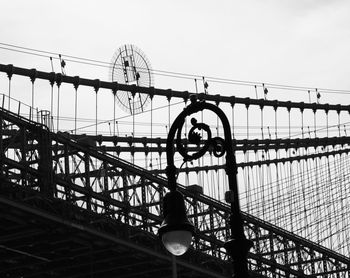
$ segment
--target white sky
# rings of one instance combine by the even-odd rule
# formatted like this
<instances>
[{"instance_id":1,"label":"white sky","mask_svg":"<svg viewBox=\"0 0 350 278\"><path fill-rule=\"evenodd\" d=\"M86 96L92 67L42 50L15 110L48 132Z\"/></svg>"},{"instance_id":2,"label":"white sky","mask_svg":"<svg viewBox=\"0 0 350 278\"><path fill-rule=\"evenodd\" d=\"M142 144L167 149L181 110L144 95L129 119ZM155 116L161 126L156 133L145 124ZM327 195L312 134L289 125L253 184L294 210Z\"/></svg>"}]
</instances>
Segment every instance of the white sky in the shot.
<instances>
[{"instance_id":1,"label":"white sky","mask_svg":"<svg viewBox=\"0 0 350 278\"><path fill-rule=\"evenodd\" d=\"M0 0L0 42L41 50L87 58L109 62L117 48L124 44L130 43L136 45L146 54L154 69L234 79L291 85L350 90L350 80L348 76L350 71L350 1L344 0L327 1L323 0L250 0L242 1L230 0L210 1L206 0L196 1L183 0L171 1L150 0L146 1L138 0L111 1L93 0L56 1L41 0L23 1L17 0ZM48 71L52 71L49 59L6 51L0 48L0 63ZM66 70L68 75L73 75L108 80L108 68L91 68L77 64L67 63ZM194 91L194 81L164 80L156 76L155 87L170 88ZM256 97L252 90L248 94L242 93L240 88L215 87L215 84L209 84L210 94L233 94ZM347 103L347 95L332 95L322 95L321 102ZM272 100L282 97L270 90L269 96ZM299 93L286 91L286 98ZM308 101L306 93L298 101ZM95 117L90 108L89 118ZM57 59L54 70L59 71ZM26 95L29 103L30 90ZM90 102L94 102L93 93ZM65 94L72 96L71 91ZM36 104L40 102L37 96Z\"/></svg>"},{"instance_id":2,"label":"white sky","mask_svg":"<svg viewBox=\"0 0 350 278\"><path fill-rule=\"evenodd\" d=\"M96 0L55 1L41 0L23 1L15 0L0 0L1 14L0 20L1 42L32 48L100 60L109 61L117 48L126 43L133 43L146 53L154 69L159 69L244 80L345 89L350 89L348 74L350 67L349 51L350 47L350 2L345 0L332 1L314 0L296 1L292 0L204 1L191 1L179 0L175 1L139 0L118 1ZM22 64L28 67L36 67L26 62L29 57L16 54L10 61L8 52L0 51L0 58L3 63ZM50 70L49 62L46 70Z\"/></svg>"}]
</instances>

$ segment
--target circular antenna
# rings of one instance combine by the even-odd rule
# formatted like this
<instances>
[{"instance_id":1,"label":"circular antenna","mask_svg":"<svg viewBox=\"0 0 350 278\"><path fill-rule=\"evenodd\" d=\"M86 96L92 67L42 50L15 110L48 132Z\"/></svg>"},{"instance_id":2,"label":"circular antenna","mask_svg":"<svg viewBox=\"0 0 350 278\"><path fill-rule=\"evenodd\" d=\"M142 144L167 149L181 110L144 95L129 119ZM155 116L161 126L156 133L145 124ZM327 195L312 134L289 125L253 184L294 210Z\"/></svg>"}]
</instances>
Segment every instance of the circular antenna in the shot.
<instances>
[{"instance_id":1,"label":"circular antenna","mask_svg":"<svg viewBox=\"0 0 350 278\"><path fill-rule=\"evenodd\" d=\"M114 54L110 66L110 81L130 85L135 85L143 87L149 87L153 86L153 76L150 64L147 58L143 52L135 46L130 44L121 46ZM134 95L130 92L124 91L120 91L116 93L117 102L122 109L131 114L143 112L146 106L150 101L150 96L139 92L135 92Z\"/></svg>"}]
</instances>

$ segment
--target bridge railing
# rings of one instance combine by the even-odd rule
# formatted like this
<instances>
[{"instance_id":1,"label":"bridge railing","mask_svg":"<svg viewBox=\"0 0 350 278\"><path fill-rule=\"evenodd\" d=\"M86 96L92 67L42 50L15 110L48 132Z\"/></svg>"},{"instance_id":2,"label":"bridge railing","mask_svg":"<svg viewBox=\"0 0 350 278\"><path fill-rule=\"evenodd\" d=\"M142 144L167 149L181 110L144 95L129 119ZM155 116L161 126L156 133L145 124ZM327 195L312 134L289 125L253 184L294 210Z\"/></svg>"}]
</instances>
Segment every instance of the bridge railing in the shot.
<instances>
[{"instance_id":1,"label":"bridge railing","mask_svg":"<svg viewBox=\"0 0 350 278\"><path fill-rule=\"evenodd\" d=\"M9 96L3 93L0 93L0 104L2 109L7 109L5 110L11 111L17 115L33 121L44 125L46 126L51 130L53 130L54 126L53 119L48 110L40 110L24 103L19 100Z\"/></svg>"}]
</instances>

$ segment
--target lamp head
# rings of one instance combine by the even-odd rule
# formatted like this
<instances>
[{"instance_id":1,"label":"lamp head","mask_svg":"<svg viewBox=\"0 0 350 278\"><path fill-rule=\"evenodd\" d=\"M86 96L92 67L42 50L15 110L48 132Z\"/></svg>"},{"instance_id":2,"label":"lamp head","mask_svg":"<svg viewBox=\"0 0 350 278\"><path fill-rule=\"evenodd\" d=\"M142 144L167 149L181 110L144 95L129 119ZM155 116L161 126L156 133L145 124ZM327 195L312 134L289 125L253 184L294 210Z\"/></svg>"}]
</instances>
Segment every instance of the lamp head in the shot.
<instances>
[{"instance_id":1,"label":"lamp head","mask_svg":"<svg viewBox=\"0 0 350 278\"><path fill-rule=\"evenodd\" d=\"M174 255L179 256L185 253L188 249L191 243L192 238L194 231L194 227L188 219L186 215L186 210L183 197L181 193L175 190L167 193L164 197L163 202L163 209L164 219L159 229L158 233L161 238L164 245L168 251Z\"/></svg>"}]
</instances>

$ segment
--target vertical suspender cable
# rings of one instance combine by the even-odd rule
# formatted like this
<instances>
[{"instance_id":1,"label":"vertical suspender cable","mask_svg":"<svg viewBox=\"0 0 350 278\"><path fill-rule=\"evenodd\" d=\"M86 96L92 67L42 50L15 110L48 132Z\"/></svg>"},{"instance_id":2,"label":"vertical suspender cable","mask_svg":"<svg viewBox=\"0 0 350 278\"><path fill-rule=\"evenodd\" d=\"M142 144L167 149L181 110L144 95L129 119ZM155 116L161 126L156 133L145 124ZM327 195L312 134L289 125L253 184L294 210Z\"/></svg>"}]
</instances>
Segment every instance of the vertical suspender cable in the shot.
<instances>
[{"instance_id":1,"label":"vertical suspender cable","mask_svg":"<svg viewBox=\"0 0 350 278\"><path fill-rule=\"evenodd\" d=\"M341 210L342 212L347 211L348 211L346 207L348 203L346 197L350 195L347 191L348 186L346 186L349 179L349 173L346 169L350 168L345 166L349 165L349 155L347 154L340 154L339 157L339 166L341 173L341 183L340 185L342 190L341 193ZM345 234L345 240L342 241L345 242L345 246L342 246L343 253L349 253L350 249L349 244L346 244L350 241L349 234L350 233L342 233ZM349 219L348 214L342 213L342 221L343 227L348 227L349 225ZM340 137L340 111L339 109L338 114L339 135ZM344 134L346 135L345 124L344 126Z\"/></svg>"},{"instance_id":2,"label":"vertical suspender cable","mask_svg":"<svg viewBox=\"0 0 350 278\"><path fill-rule=\"evenodd\" d=\"M58 73L57 75L56 73L56 77L57 93L58 93L57 98L57 113L56 118L57 116L57 122L56 131L60 130L59 129L59 125L60 109L60 88L62 81L62 74Z\"/></svg>"},{"instance_id":3,"label":"vertical suspender cable","mask_svg":"<svg viewBox=\"0 0 350 278\"><path fill-rule=\"evenodd\" d=\"M307 206L307 202L309 202L311 201L306 198L306 185L307 183L305 181L305 164L303 160L302 159L299 163L299 167L301 167L302 180L301 183L302 192L303 204L303 211L305 224L304 235L303 235L306 239L308 227L308 221ZM301 134L303 140L304 138L304 109L301 109ZM304 149L302 148L300 149L301 155L305 155Z\"/></svg>"},{"instance_id":4,"label":"vertical suspender cable","mask_svg":"<svg viewBox=\"0 0 350 278\"><path fill-rule=\"evenodd\" d=\"M292 163L293 162L289 161L289 190L291 190L290 193L289 202L289 206L290 226L290 230L292 233L294 229L293 216L294 209L293 206L293 202L297 201L295 200L293 200L295 188L294 187L293 176ZM288 138L291 139L291 109L292 108L288 107ZM292 151L290 147L288 157L291 158L292 156Z\"/></svg>"},{"instance_id":5,"label":"vertical suspender cable","mask_svg":"<svg viewBox=\"0 0 350 278\"><path fill-rule=\"evenodd\" d=\"M134 141L135 135L135 94L133 94L132 97L132 114L133 118L132 116L133 121L132 126L133 124L132 129L132 136L133 140L132 143L132 147L136 146L135 145ZM134 164L135 160L134 154L135 154L133 150L132 149L131 155L132 160L132 164Z\"/></svg>"},{"instance_id":6,"label":"vertical suspender cable","mask_svg":"<svg viewBox=\"0 0 350 278\"><path fill-rule=\"evenodd\" d=\"M151 127L151 133L150 138L153 139L153 95L151 95L151 124L150 129ZM153 168L153 152L151 149L151 154L150 165L151 171ZM152 143L151 146L152 148Z\"/></svg>"},{"instance_id":7,"label":"vertical suspender cable","mask_svg":"<svg viewBox=\"0 0 350 278\"><path fill-rule=\"evenodd\" d=\"M265 194L264 181L265 183L264 176L264 165L259 166L260 169L259 170L261 186L262 202L262 210L263 216L266 220L265 209L266 205L265 200ZM264 106L260 105L261 113L261 136L262 140L264 140L263 127L264 122L263 117L263 107ZM265 150L262 150L262 154L265 154ZM264 157L263 160L265 159Z\"/></svg>"},{"instance_id":8,"label":"vertical suspender cable","mask_svg":"<svg viewBox=\"0 0 350 278\"><path fill-rule=\"evenodd\" d=\"M11 111L10 107L11 105L11 77L9 77L9 81L8 92L8 110Z\"/></svg>"},{"instance_id":9,"label":"vertical suspender cable","mask_svg":"<svg viewBox=\"0 0 350 278\"><path fill-rule=\"evenodd\" d=\"M318 219L316 226L316 237L318 237L314 240L319 244L321 241L322 240L320 232L321 232L320 227L321 229L320 224L321 226L319 219L321 219L320 197L319 188L319 170L318 159L316 156L315 161L316 165L315 170L316 193L316 198L315 202L316 208L316 219ZM316 139L317 135L316 130L317 130L316 123L316 109L313 109L314 117L314 135ZM315 152L317 152L317 150L315 147Z\"/></svg>"},{"instance_id":10,"label":"vertical suspender cable","mask_svg":"<svg viewBox=\"0 0 350 278\"><path fill-rule=\"evenodd\" d=\"M55 73L51 71L49 81L51 87L51 91L50 108L50 129L54 130L53 129L54 125L53 118L53 99L54 89L54 85L56 77Z\"/></svg>"},{"instance_id":11,"label":"vertical suspender cable","mask_svg":"<svg viewBox=\"0 0 350 278\"><path fill-rule=\"evenodd\" d=\"M113 136L115 136L116 122L116 92L113 92Z\"/></svg>"},{"instance_id":12,"label":"vertical suspender cable","mask_svg":"<svg viewBox=\"0 0 350 278\"><path fill-rule=\"evenodd\" d=\"M30 116L30 120L34 120L34 82L32 82L32 86L31 101L31 112L32 112Z\"/></svg>"},{"instance_id":13,"label":"vertical suspender cable","mask_svg":"<svg viewBox=\"0 0 350 278\"><path fill-rule=\"evenodd\" d=\"M171 125L171 121L170 116L171 118L170 114L170 110L171 96L169 96L167 97L168 101L168 127L170 131Z\"/></svg>"},{"instance_id":14,"label":"vertical suspender cable","mask_svg":"<svg viewBox=\"0 0 350 278\"><path fill-rule=\"evenodd\" d=\"M32 112L29 119L34 120L34 84L36 77L37 73L35 69L32 69L30 73L30 78L32 85L31 102L31 112Z\"/></svg>"},{"instance_id":15,"label":"vertical suspender cable","mask_svg":"<svg viewBox=\"0 0 350 278\"><path fill-rule=\"evenodd\" d=\"M280 187L280 182L279 165L277 161L275 165L276 169L276 176L277 194L277 211L280 212L281 210L281 202L282 204L281 195L282 193ZM278 139L278 129L277 110L278 109L277 104L274 108L275 113L274 114L275 128L274 126L275 132L275 136L276 142ZM276 151L276 158L279 159L280 157L279 150L276 146L275 153ZM280 218L279 216L276 220L276 225L278 225L279 227L280 222Z\"/></svg>"},{"instance_id":16,"label":"vertical suspender cable","mask_svg":"<svg viewBox=\"0 0 350 278\"><path fill-rule=\"evenodd\" d=\"M98 117L98 92L100 88L100 81L99 79L95 79L94 83L95 99L95 135L97 136Z\"/></svg>"},{"instance_id":17,"label":"vertical suspender cable","mask_svg":"<svg viewBox=\"0 0 350 278\"><path fill-rule=\"evenodd\" d=\"M247 184L248 182L247 186L248 188L246 192L247 192L247 210L249 214L250 212L251 206L250 208L251 202L251 191L250 178L249 167L247 167ZM248 141L249 139L249 104L246 104L246 112L247 110L246 117L246 137ZM244 153L245 158L245 162L249 162L249 151L247 150L245 150L245 155Z\"/></svg>"},{"instance_id":18,"label":"vertical suspender cable","mask_svg":"<svg viewBox=\"0 0 350 278\"><path fill-rule=\"evenodd\" d=\"M195 83L195 89L197 95L198 93L198 88L197 83L197 79L196 78L194 79Z\"/></svg>"},{"instance_id":19,"label":"vertical suspender cable","mask_svg":"<svg viewBox=\"0 0 350 278\"><path fill-rule=\"evenodd\" d=\"M200 179L199 184L203 184L204 186L204 173L203 171L199 173ZM204 156L203 156L197 161L199 162L199 166L203 165L203 166L205 165L204 160ZM201 111L201 121L203 124L204 120L203 115L203 111ZM201 138L203 138L203 129L201 132Z\"/></svg>"},{"instance_id":20,"label":"vertical suspender cable","mask_svg":"<svg viewBox=\"0 0 350 278\"><path fill-rule=\"evenodd\" d=\"M134 140L135 136L135 96L133 93L132 100L132 137Z\"/></svg>"},{"instance_id":21,"label":"vertical suspender cable","mask_svg":"<svg viewBox=\"0 0 350 278\"><path fill-rule=\"evenodd\" d=\"M185 138L187 137L188 127L187 118L186 116L185 123L185 132L184 136ZM185 184L187 187L189 184L189 173L190 172L186 171ZM188 163L186 160L185 165L187 171L188 168ZM186 108L187 101L185 99L184 103ZM203 189L204 191L204 186ZM210 189L210 186L209 187Z\"/></svg>"},{"instance_id":22,"label":"vertical suspender cable","mask_svg":"<svg viewBox=\"0 0 350 278\"><path fill-rule=\"evenodd\" d=\"M314 115L313 119L314 117L314 135L316 139L317 137L317 131L316 116L316 111L317 113L316 109L313 109Z\"/></svg>"},{"instance_id":23,"label":"vertical suspender cable","mask_svg":"<svg viewBox=\"0 0 350 278\"><path fill-rule=\"evenodd\" d=\"M231 105L232 111L231 109L232 123L232 138L235 139L235 134L234 130L235 126L234 121L234 105L236 105L232 102L231 101Z\"/></svg>"},{"instance_id":24,"label":"vertical suspender cable","mask_svg":"<svg viewBox=\"0 0 350 278\"><path fill-rule=\"evenodd\" d=\"M100 80L98 79L97 78L94 82L95 99L95 131L96 138L97 140L97 135L98 117L98 92L100 88ZM100 182L100 180L98 177L96 180L96 188ZM97 170L98 164L98 160L96 157L95 162L96 168ZM93 167L93 162L92 165Z\"/></svg>"},{"instance_id":25,"label":"vertical suspender cable","mask_svg":"<svg viewBox=\"0 0 350 278\"><path fill-rule=\"evenodd\" d=\"M338 129L338 136L340 137L341 136L340 127L340 110L337 111L338 119L338 127L337 125Z\"/></svg>"},{"instance_id":26,"label":"vertical suspender cable","mask_svg":"<svg viewBox=\"0 0 350 278\"><path fill-rule=\"evenodd\" d=\"M99 81L100 80L96 79L93 88L94 88L95 96L95 133L96 139L95 139L97 142L97 127L98 121L97 123L98 113L98 95L99 85ZM98 168L97 163L98 165L98 160L96 157L94 162L90 156L90 161L92 169L96 169ZM95 184L95 188L97 188L99 183L100 183L100 179L97 175L96 179L90 184L91 189L92 187L93 189Z\"/></svg>"},{"instance_id":27,"label":"vertical suspender cable","mask_svg":"<svg viewBox=\"0 0 350 278\"><path fill-rule=\"evenodd\" d=\"M78 92L76 87L75 90L75 106L74 121L74 134L78 133L77 132L77 98Z\"/></svg>"},{"instance_id":28,"label":"vertical suspender cable","mask_svg":"<svg viewBox=\"0 0 350 278\"><path fill-rule=\"evenodd\" d=\"M254 85L255 91L256 99L258 99L257 87L258 86Z\"/></svg>"},{"instance_id":29,"label":"vertical suspender cable","mask_svg":"<svg viewBox=\"0 0 350 278\"><path fill-rule=\"evenodd\" d=\"M97 132L98 120L98 94L96 90L95 97L95 136L97 136Z\"/></svg>"},{"instance_id":30,"label":"vertical suspender cable","mask_svg":"<svg viewBox=\"0 0 350 278\"><path fill-rule=\"evenodd\" d=\"M341 165L342 165L340 160L341 154L340 156L339 154L334 156L334 160L335 176L339 178L338 187L339 185L339 196L338 196L340 203L340 211L341 211L339 224L340 228L338 227L337 226L337 231L344 231L345 226L343 225L346 223L346 219L344 211L345 211L344 202L344 190L343 192L344 182L343 184L344 175L343 171L341 169ZM345 241L344 233L338 233L337 241L339 242L338 247L337 245L336 250L342 250L342 246L339 244L342 242L347 242L349 241ZM339 113L338 115L338 124L339 122ZM337 212L339 213L339 209Z\"/></svg>"},{"instance_id":31,"label":"vertical suspender cable","mask_svg":"<svg viewBox=\"0 0 350 278\"><path fill-rule=\"evenodd\" d=\"M328 175L328 180L325 181L331 186L328 186L328 192L330 200L330 206L327 206L328 210L329 217L328 218L328 223L329 235L333 235L332 229L333 225L332 224L332 220L333 218L331 214L336 211L336 200L334 199L334 195L340 196L338 194L334 194L333 190L333 187L334 182L332 181L332 177L330 161L329 162L330 157L328 155L326 158L327 163ZM329 138L329 110L327 109L325 110L326 116L326 137ZM333 249L333 236L329 236L329 246L332 251ZM335 230L339 232L338 224L339 226L339 221L336 221L335 226ZM338 187L337 186L334 190L338 190L340 191L342 190ZM326 149L327 151L329 150L329 146L328 144ZM334 155L333 159L335 160L335 156Z\"/></svg>"},{"instance_id":32,"label":"vertical suspender cable","mask_svg":"<svg viewBox=\"0 0 350 278\"><path fill-rule=\"evenodd\" d=\"M78 133L77 132L77 110L78 94L78 89L80 81L79 75L74 77L74 81L73 85L75 90L75 100L74 117L74 134Z\"/></svg>"},{"instance_id":33,"label":"vertical suspender cable","mask_svg":"<svg viewBox=\"0 0 350 278\"><path fill-rule=\"evenodd\" d=\"M113 135L115 138L116 122L116 96L117 90L116 88L112 90L113 98Z\"/></svg>"},{"instance_id":34,"label":"vertical suspender cable","mask_svg":"<svg viewBox=\"0 0 350 278\"><path fill-rule=\"evenodd\" d=\"M233 99L230 104L231 104L231 117L232 125L231 123L232 127L232 140L236 139L235 138L235 133L234 128L235 130L234 117L234 107L235 103ZM236 149L234 149L235 154L236 156ZM238 176L238 172L237 170L237 174Z\"/></svg>"},{"instance_id":35,"label":"vertical suspender cable","mask_svg":"<svg viewBox=\"0 0 350 278\"><path fill-rule=\"evenodd\" d=\"M50 107L51 123L53 128L53 82L51 85L51 98L50 103L51 101Z\"/></svg>"},{"instance_id":36,"label":"vertical suspender cable","mask_svg":"<svg viewBox=\"0 0 350 278\"><path fill-rule=\"evenodd\" d=\"M57 116L56 131L59 131L59 125L60 109L60 88L58 85L57 91L58 95L57 96Z\"/></svg>"},{"instance_id":37,"label":"vertical suspender cable","mask_svg":"<svg viewBox=\"0 0 350 278\"><path fill-rule=\"evenodd\" d=\"M217 177L217 194L216 199L219 200L220 200L220 186L221 188L220 181L220 170L218 170L216 171ZM219 137L219 118L217 115L217 121L216 125L217 129L217 137ZM220 163L220 159L218 156L217 161L217 165L221 164Z\"/></svg>"},{"instance_id":38,"label":"vertical suspender cable","mask_svg":"<svg viewBox=\"0 0 350 278\"><path fill-rule=\"evenodd\" d=\"M9 82L8 83L8 109L10 112L10 108L11 104L10 105L11 99L11 82L13 74L13 65L8 65L7 70L7 74Z\"/></svg>"}]
</instances>

